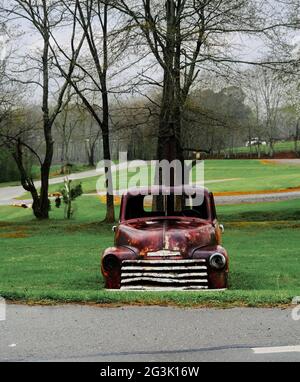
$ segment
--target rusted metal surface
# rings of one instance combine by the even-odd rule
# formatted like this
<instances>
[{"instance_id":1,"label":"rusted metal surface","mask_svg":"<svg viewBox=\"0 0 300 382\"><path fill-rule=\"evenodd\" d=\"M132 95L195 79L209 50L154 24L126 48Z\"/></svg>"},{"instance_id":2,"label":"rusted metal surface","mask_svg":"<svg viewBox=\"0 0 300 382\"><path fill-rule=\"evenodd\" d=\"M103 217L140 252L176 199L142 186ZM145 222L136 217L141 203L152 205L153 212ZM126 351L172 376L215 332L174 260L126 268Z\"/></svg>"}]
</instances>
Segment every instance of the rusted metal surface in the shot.
<instances>
[{"instance_id":1,"label":"rusted metal surface","mask_svg":"<svg viewBox=\"0 0 300 382\"><path fill-rule=\"evenodd\" d=\"M146 256L148 252L152 253L161 250L180 252L184 257L188 258L191 252L194 248L207 246L217 244L216 240L214 227L208 222L202 222L195 220L184 218L171 218L167 219L163 218L150 218L143 221L135 221L125 222L120 225L116 233L116 242L121 246L130 246L136 248L142 258Z\"/></svg>"},{"instance_id":2,"label":"rusted metal surface","mask_svg":"<svg viewBox=\"0 0 300 382\"><path fill-rule=\"evenodd\" d=\"M120 223L115 232L115 247L107 249L102 258L102 272L106 281L106 288L111 289L134 290L197 290L226 289L228 284L229 259L226 251L221 245L221 231L216 216L213 196L204 188L204 194L205 218L200 216L143 216L133 219L127 219L129 206L134 209L134 196L127 194L122 197ZM217 254L216 262L211 262L213 254Z\"/></svg>"}]
</instances>

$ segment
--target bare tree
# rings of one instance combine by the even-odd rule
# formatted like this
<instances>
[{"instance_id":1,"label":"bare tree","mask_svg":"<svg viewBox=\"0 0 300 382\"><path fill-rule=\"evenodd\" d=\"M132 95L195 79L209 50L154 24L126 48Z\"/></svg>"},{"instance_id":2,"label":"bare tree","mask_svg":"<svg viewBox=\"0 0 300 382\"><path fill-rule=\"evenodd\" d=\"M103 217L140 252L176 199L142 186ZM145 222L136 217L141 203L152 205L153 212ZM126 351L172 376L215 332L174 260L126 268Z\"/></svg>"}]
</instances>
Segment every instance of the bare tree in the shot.
<instances>
[{"instance_id":1,"label":"bare tree","mask_svg":"<svg viewBox=\"0 0 300 382\"><path fill-rule=\"evenodd\" d=\"M14 159L22 182L27 181L29 183L31 180L27 173L28 168L27 165L29 156L40 159L34 148L28 142L28 138L32 132L31 123L29 123L30 118L24 118L25 114L22 106L22 98L23 94L21 88L18 84L12 83L6 75L7 67L10 57L7 56L6 41L5 35L7 35L7 25L2 23L1 31L0 74L0 147ZM27 153L24 153L24 149L26 149Z\"/></svg>"},{"instance_id":2,"label":"bare tree","mask_svg":"<svg viewBox=\"0 0 300 382\"><path fill-rule=\"evenodd\" d=\"M71 78L75 68L75 64L80 52L84 40L83 36L77 45L75 39L75 26L71 38L72 51L71 53L72 59L66 69L66 77L64 82L58 86L58 90L54 99L51 96L54 90L50 88L53 77L52 52L52 43L51 38L54 34L54 30L60 26L63 20L63 12L59 10L60 2L56 1L36 0L16 0L2 2L0 8L0 15L8 23L15 23L17 19L28 23L37 35L38 34L42 42L41 52L39 57L25 56L21 59L19 58L17 63L18 69L14 65L13 80L26 85L33 84L38 87L41 92L43 120L43 128L45 151L42 158L36 153L40 163L41 181L41 188L39 194L33 181L26 171L23 162L23 149L29 149L19 137L11 137L16 143L16 148L15 159L20 170L22 186L25 190L30 192L33 198L33 210L36 217L40 219L49 219L49 205L48 194L50 170L53 156L53 150L54 142L52 132L53 126L56 119L68 102L65 98L65 94L69 83L69 78ZM24 62L28 65L20 69L20 62ZM29 79L24 78L29 72Z\"/></svg>"},{"instance_id":3,"label":"bare tree","mask_svg":"<svg viewBox=\"0 0 300 382\"><path fill-rule=\"evenodd\" d=\"M261 156L261 142L267 137L267 133L264 129L264 114L263 101L262 101L260 80L257 76L260 71L257 67L254 69L245 71L237 74L235 81L240 83L247 96L247 102L252 110L253 116L252 123L249 123L248 128L248 141L249 145L250 155L252 155L253 146L255 147L257 156L259 159ZM255 142L254 141L254 138L258 138ZM254 146L252 143L254 142Z\"/></svg>"},{"instance_id":4,"label":"bare tree","mask_svg":"<svg viewBox=\"0 0 300 382\"><path fill-rule=\"evenodd\" d=\"M285 101L286 105L285 106L291 118L289 118L291 123L293 132L292 137L294 141L294 150L296 155L299 156L299 151L300 129L300 102L299 83L299 79L293 75L294 76L288 76L287 79L288 83L286 84Z\"/></svg>"},{"instance_id":5,"label":"bare tree","mask_svg":"<svg viewBox=\"0 0 300 382\"><path fill-rule=\"evenodd\" d=\"M5 71L7 59L6 54L6 44L5 40L6 30L6 25L0 22L0 123L4 121L8 114L13 104L14 92L10 91L12 90L9 86L5 77Z\"/></svg>"},{"instance_id":6,"label":"bare tree","mask_svg":"<svg viewBox=\"0 0 300 382\"><path fill-rule=\"evenodd\" d=\"M163 88L159 126L157 155L158 159L166 159L183 158L183 154L181 138L183 108L194 83L202 70L217 70L221 67L226 70L234 63L255 64L260 63L259 59L248 62L239 57L234 43L243 35L249 35L259 37L266 37L273 29L280 28L283 24L279 14L274 12L270 3L245 0L168 0L164 1L152 0L125 0L113 1L115 7L129 16L129 24L132 30L139 28L146 44L152 53L163 74L161 84ZM153 78L149 83L153 84Z\"/></svg>"},{"instance_id":7,"label":"bare tree","mask_svg":"<svg viewBox=\"0 0 300 382\"><path fill-rule=\"evenodd\" d=\"M282 99L283 99L282 88L280 81L276 76L267 69L263 68L261 71L261 76L260 91L262 99L265 109L265 128L268 136L270 151L270 156L273 157L274 155L274 146L275 142L277 125L278 121L278 114Z\"/></svg>"},{"instance_id":8,"label":"bare tree","mask_svg":"<svg viewBox=\"0 0 300 382\"><path fill-rule=\"evenodd\" d=\"M83 1L75 0L75 5L66 1L62 1L65 7L72 16L74 21L82 30L86 40L89 56L82 62L76 62L77 76L70 77L53 49L55 63L63 76L73 88L75 92L97 123L102 136L103 145L104 159L108 163L111 159L109 129L109 94L107 80L109 65L109 28L108 24L109 10L109 6L107 1L101 1L89 0ZM114 197L107 191L107 200L106 222L115 222L114 201ZM107 190L112 183L111 165L105 168ZM63 48L60 43L56 40L56 47L59 53L63 55L66 60L72 63L72 58L65 53ZM101 99L99 103L95 103L95 91L99 94Z\"/></svg>"},{"instance_id":9,"label":"bare tree","mask_svg":"<svg viewBox=\"0 0 300 382\"><path fill-rule=\"evenodd\" d=\"M70 161L70 145L73 138L76 132L81 129L84 124L85 115L82 110L81 105L76 102L70 102L64 109L61 114L59 118L56 119L55 124L55 134L60 138L61 150L61 158L60 158L62 165L68 164Z\"/></svg>"},{"instance_id":10,"label":"bare tree","mask_svg":"<svg viewBox=\"0 0 300 382\"><path fill-rule=\"evenodd\" d=\"M253 130L258 133L259 142L262 139L261 134L264 134L267 139L269 144L270 156L274 157L274 146L278 130L278 124L279 112L284 100L284 85L280 76L275 72L265 67L256 67L256 68L245 73L246 80L244 80L244 84L246 84L246 93L256 116L256 128ZM258 152L260 156L260 143L258 146ZM254 138L252 135L250 141Z\"/></svg>"},{"instance_id":11,"label":"bare tree","mask_svg":"<svg viewBox=\"0 0 300 382\"><path fill-rule=\"evenodd\" d=\"M111 9L110 2L106 1L87 0L83 1L76 0L73 4L65 1L62 2L68 11L73 17L75 22L79 25L85 36L87 48L87 54L84 60L76 63L77 75L72 77L68 76L54 52L56 58L55 62L64 78L67 79L84 105L98 124L102 139L104 160L109 163L111 159L109 122L110 122L108 76L109 68L125 49L124 43L120 50L117 47L118 33L110 31L109 17ZM114 202L114 197L107 191L107 206L106 221L111 222L115 221ZM112 179L111 166L106 166L105 170L106 176L106 187L112 184ZM56 41L59 54L62 55L71 62L71 57L66 55L62 46ZM95 145L99 137L97 136L95 140L88 142L90 150L94 151Z\"/></svg>"},{"instance_id":12,"label":"bare tree","mask_svg":"<svg viewBox=\"0 0 300 382\"><path fill-rule=\"evenodd\" d=\"M245 105L245 95L240 87L232 86L228 86L214 91L209 88L196 90L191 93L185 108L183 116L183 130L182 134L185 144L184 148L185 152L199 152L208 155L215 153L221 156L221 150L229 148L228 155L234 155L234 148L241 144L245 139L245 134L251 112L250 108Z\"/></svg>"},{"instance_id":13,"label":"bare tree","mask_svg":"<svg viewBox=\"0 0 300 382\"><path fill-rule=\"evenodd\" d=\"M94 126L95 119L94 121L94 119L91 115L90 117L87 121L88 126L85 130L85 138L86 150L88 161L88 163L90 167L94 167L95 165L95 154L97 143L98 143L101 136L101 130L97 129L95 131Z\"/></svg>"}]
</instances>

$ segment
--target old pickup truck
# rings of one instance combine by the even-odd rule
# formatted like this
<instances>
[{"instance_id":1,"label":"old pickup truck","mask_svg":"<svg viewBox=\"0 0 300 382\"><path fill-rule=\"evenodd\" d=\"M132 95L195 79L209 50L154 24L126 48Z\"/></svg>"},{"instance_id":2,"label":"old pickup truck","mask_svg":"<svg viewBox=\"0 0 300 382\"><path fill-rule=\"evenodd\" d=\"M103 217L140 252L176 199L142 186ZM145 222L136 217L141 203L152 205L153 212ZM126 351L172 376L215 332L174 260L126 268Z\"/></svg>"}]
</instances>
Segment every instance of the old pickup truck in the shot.
<instances>
[{"instance_id":1,"label":"old pickup truck","mask_svg":"<svg viewBox=\"0 0 300 382\"><path fill-rule=\"evenodd\" d=\"M228 286L229 259L227 252L221 245L221 240L223 228L218 222L213 194L206 189L190 187L181 198L181 203L176 202L179 194L175 188L161 189L137 189L129 191L122 197L119 225L113 229L115 233L115 246L106 250L102 257L101 271L104 277L107 289L136 290L225 290ZM163 200L159 208L154 208L153 196L161 192ZM196 204L193 195L196 191L202 194L201 202Z\"/></svg>"}]
</instances>

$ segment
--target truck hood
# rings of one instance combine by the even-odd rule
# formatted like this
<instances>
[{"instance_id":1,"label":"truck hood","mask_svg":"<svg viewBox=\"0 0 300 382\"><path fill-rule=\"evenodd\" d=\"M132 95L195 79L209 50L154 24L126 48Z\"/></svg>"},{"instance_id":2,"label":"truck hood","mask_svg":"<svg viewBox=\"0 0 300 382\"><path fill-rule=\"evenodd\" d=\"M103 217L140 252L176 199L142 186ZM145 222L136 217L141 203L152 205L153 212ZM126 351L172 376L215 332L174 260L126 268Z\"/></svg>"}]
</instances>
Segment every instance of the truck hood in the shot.
<instances>
[{"instance_id":1,"label":"truck hood","mask_svg":"<svg viewBox=\"0 0 300 382\"><path fill-rule=\"evenodd\" d=\"M127 222L119 226L116 237L116 246L129 246L138 250L140 256L146 256L148 252L155 252L163 250L180 252L183 257L188 257L193 249L212 245L216 244L215 229L211 223L202 220L194 219L175 219L151 220L146 221L142 220Z\"/></svg>"}]
</instances>

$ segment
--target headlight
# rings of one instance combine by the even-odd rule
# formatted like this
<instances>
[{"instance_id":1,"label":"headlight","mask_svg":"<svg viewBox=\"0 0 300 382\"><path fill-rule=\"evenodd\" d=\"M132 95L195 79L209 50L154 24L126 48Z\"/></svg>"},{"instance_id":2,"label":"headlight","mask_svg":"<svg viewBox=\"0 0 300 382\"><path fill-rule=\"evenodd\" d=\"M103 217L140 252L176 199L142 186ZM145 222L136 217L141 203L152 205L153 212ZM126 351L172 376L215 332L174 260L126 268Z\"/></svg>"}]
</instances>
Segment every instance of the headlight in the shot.
<instances>
[{"instance_id":1,"label":"headlight","mask_svg":"<svg viewBox=\"0 0 300 382\"><path fill-rule=\"evenodd\" d=\"M109 255L105 257L103 261L103 267L106 272L110 272L119 267L120 265L119 261L117 257L113 255Z\"/></svg>"},{"instance_id":2,"label":"headlight","mask_svg":"<svg viewBox=\"0 0 300 382\"><path fill-rule=\"evenodd\" d=\"M215 269L219 270L223 269L226 265L226 259L224 255L220 253L214 253L210 258L209 263L210 261L210 266Z\"/></svg>"}]
</instances>

